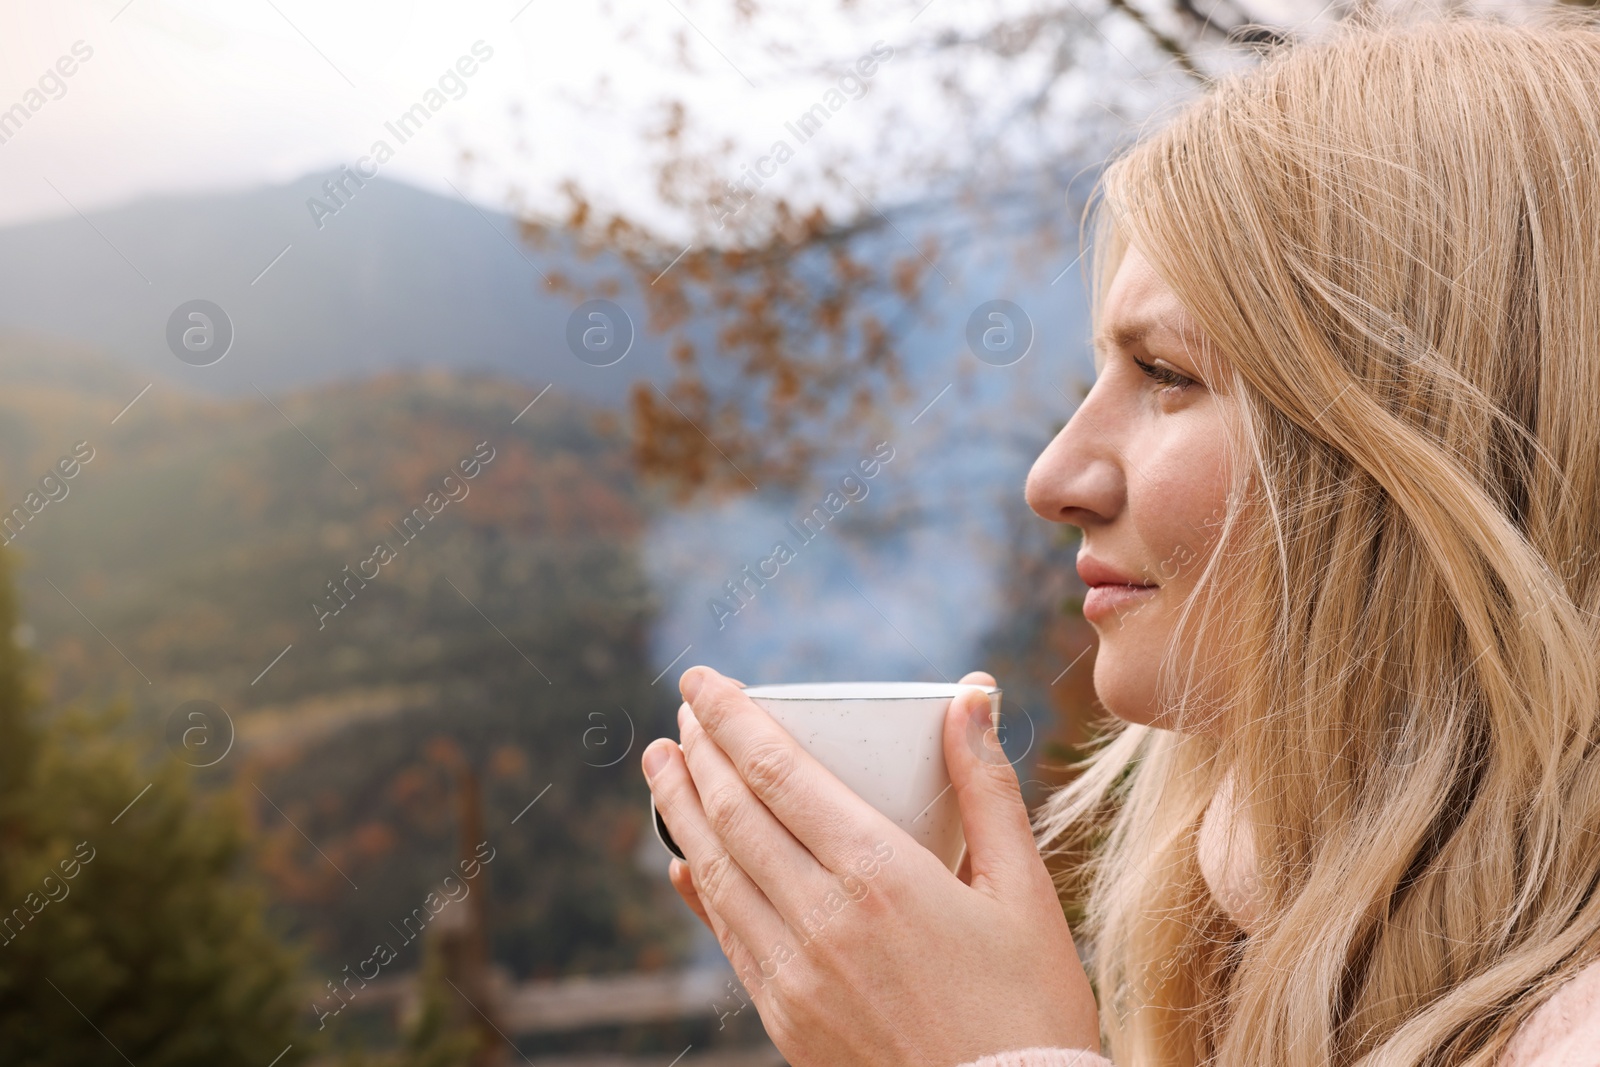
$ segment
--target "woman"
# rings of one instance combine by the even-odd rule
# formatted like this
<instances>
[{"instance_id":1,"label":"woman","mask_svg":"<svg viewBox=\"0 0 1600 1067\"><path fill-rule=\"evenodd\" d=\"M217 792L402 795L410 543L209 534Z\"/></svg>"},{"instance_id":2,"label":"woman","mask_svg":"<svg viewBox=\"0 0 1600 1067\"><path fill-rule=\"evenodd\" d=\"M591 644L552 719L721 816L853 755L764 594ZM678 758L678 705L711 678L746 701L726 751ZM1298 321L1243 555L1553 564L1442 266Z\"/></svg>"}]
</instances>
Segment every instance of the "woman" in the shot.
<instances>
[{"instance_id":1,"label":"woman","mask_svg":"<svg viewBox=\"0 0 1600 1067\"><path fill-rule=\"evenodd\" d=\"M1085 613L1101 637L1094 678L1100 701L1126 724L1030 824L1012 769L961 736L987 726L983 701L951 710L944 745L969 840L970 866L955 877L813 762L729 680L702 666L683 675L682 746L659 740L643 756L653 792L690 863L672 862L672 882L717 936L790 1064L1023 1065L1183 1065L1600 1064L1600 508L1600 28L1571 14L1513 26L1465 18L1345 29L1227 81L1107 169L1095 233L1095 387L1031 471L1027 501L1044 519L1081 526ZM1088 923L1098 1007L1038 852L1098 828ZM789 929L873 840L897 842L866 896L830 921L828 936L794 950Z\"/></svg>"}]
</instances>

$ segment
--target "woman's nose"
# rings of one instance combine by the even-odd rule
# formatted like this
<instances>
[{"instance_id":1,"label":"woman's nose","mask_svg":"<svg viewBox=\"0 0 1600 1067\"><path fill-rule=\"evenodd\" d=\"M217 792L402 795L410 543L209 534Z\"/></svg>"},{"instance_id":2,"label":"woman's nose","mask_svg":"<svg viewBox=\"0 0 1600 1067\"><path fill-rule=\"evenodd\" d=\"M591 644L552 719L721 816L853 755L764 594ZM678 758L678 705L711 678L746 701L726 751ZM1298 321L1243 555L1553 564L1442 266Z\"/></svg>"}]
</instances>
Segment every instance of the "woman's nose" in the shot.
<instances>
[{"instance_id":1,"label":"woman's nose","mask_svg":"<svg viewBox=\"0 0 1600 1067\"><path fill-rule=\"evenodd\" d=\"M1114 426L1106 426L1106 416L1092 391L1069 421L1037 458L1028 475L1025 493L1030 509L1049 521L1084 526L1096 521L1110 521L1125 505L1125 455L1113 436Z\"/></svg>"}]
</instances>

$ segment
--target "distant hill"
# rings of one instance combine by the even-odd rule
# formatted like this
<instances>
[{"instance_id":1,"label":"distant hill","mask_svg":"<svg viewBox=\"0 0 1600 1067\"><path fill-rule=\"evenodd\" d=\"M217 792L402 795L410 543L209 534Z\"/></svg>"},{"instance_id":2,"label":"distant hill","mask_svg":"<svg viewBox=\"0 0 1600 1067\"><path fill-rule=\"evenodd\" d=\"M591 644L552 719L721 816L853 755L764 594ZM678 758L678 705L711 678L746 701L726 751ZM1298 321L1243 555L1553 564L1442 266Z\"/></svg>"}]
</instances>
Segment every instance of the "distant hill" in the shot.
<instances>
[{"instance_id":1,"label":"distant hill","mask_svg":"<svg viewBox=\"0 0 1600 1067\"><path fill-rule=\"evenodd\" d=\"M666 339L652 331L645 301L619 259L605 252L587 259L562 239L538 250L521 239L516 218L393 181L373 179L347 195L337 213L314 218L308 202L332 203L321 172L273 187L144 199L120 207L0 229L0 261L7 273L0 295L0 334L49 339L102 351L140 378L223 395L286 389L404 369L481 370L618 408L634 381L667 381ZM1001 231L939 255L924 309L910 317L889 297L876 309L893 328L912 379L937 391L957 371L1013 386L1048 364L1088 373L1081 277L1074 250L1059 249L1056 262L1040 260L1029 232ZM581 363L567 347L567 324L581 300L553 292L544 279L562 275L588 296L604 296L616 284L614 299L632 318L636 339L625 360L606 368ZM967 352L968 315L999 296L1025 307L1036 331L1033 353L1015 369L985 366ZM199 298L214 301L228 314L236 333L231 351L212 367L190 367L173 356L166 339L168 319L179 305ZM905 227L920 241L953 220L934 218L863 236L854 252L871 262L890 262L909 253ZM704 352L716 351L718 322L693 321L690 335Z\"/></svg>"},{"instance_id":2,"label":"distant hill","mask_svg":"<svg viewBox=\"0 0 1600 1067\"><path fill-rule=\"evenodd\" d=\"M306 205L312 197L328 202L323 175L310 175L288 184L249 191L150 199L107 211L0 229L0 262L6 265L6 285L0 288L0 332L48 337L101 349L142 377L217 393L249 392L253 382L268 391L410 367L487 371L611 404L619 403L634 378L664 374L661 344L647 333L643 302L624 294L616 298L635 319L639 339L623 363L604 369L581 363L566 347L566 322L577 301L551 292L538 272L578 279L620 275L614 259L584 260L563 247L537 252L519 239L515 219L384 179L371 179L319 226ZM166 323L175 307L193 299L209 299L224 308L235 328L234 348L215 366L195 368L179 362L166 347Z\"/></svg>"},{"instance_id":3,"label":"distant hill","mask_svg":"<svg viewBox=\"0 0 1600 1067\"><path fill-rule=\"evenodd\" d=\"M484 778L496 955L521 976L661 964L685 949L680 911L663 880L640 872L634 853L651 842L637 754L647 739L669 731L676 700L666 687L654 688L645 644L657 607L638 563L637 542L657 504L633 483L621 437L596 410L553 391L524 412L537 390L501 378L439 371L397 373L270 397L204 398L158 387L110 424L137 390L137 376L84 350L0 344L0 498L8 509L53 486L58 495L23 523L11 542L33 647L54 705L126 695L133 709L127 728L200 764L224 747L220 721L211 749L187 748L169 726L185 701L208 700L226 712L236 744L206 775L238 790L259 818L262 863L285 915L332 970L365 957L390 923L411 912L455 861L452 754L464 753ZM39 484L83 440L73 478Z\"/></svg>"}]
</instances>

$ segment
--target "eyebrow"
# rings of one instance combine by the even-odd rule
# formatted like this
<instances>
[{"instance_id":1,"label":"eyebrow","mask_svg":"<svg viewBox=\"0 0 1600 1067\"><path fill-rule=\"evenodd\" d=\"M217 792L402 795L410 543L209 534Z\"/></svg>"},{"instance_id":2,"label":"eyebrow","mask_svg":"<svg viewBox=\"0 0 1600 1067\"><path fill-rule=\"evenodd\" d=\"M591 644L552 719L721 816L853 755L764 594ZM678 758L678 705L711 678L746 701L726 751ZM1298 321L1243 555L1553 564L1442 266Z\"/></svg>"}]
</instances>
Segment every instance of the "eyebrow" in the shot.
<instances>
[{"instance_id":1,"label":"eyebrow","mask_svg":"<svg viewBox=\"0 0 1600 1067\"><path fill-rule=\"evenodd\" d=\"M1127 348L1139 344L1158 325L1150 320L1138 322L1122 325L1098 335L1093 339L1093 347L1099 352L1107 352L1110 347Z\"/></svg>"}]
</instances>

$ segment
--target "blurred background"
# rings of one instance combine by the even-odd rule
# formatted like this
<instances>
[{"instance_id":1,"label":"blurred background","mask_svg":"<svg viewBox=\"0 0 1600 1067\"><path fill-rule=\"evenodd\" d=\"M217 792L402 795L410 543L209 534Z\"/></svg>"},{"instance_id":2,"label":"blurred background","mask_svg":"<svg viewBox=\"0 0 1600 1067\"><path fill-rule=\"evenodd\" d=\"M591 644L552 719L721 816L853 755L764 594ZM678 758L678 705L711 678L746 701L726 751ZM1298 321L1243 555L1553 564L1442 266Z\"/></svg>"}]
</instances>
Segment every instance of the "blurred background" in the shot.
<instances>
[{"instance_id":1,"label":"blurred background","mask_svg":"<svg viewBox=\"0 0 1600 1067\"><path fill-rule=\"evenodd\" d=\"M700 662L751 683L835 679L948 680L984 668L1005 687L1005 746L1035 804L1094 735L1093 634L1079 616L1073 540L1026 509L1024 474L1092 381L1080 217L1105 158L1269 44L1358 14L1363 5L1292 0L886 0L877 4L696 0L561 4L547 0L11 0L0 9L0 1034L0 1062L22 1065L780 1065L719 949L669 887L637 757L650 738L676 735L677 675Z\"/></svg>"}]
</instances>

